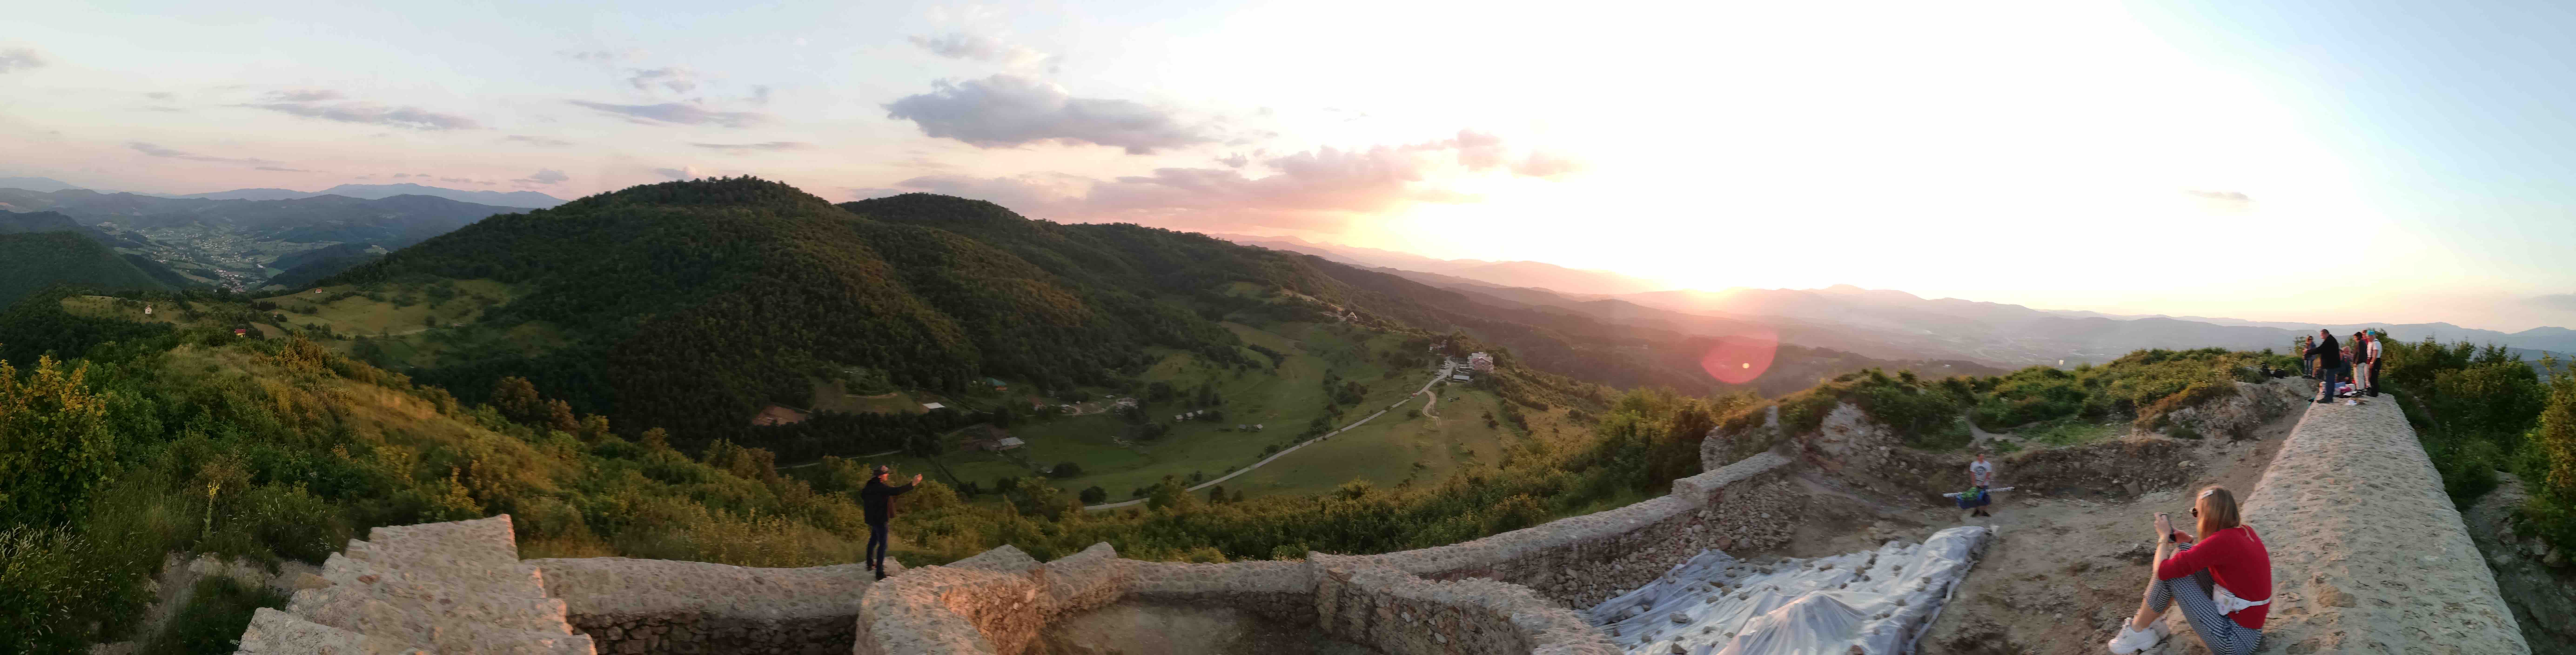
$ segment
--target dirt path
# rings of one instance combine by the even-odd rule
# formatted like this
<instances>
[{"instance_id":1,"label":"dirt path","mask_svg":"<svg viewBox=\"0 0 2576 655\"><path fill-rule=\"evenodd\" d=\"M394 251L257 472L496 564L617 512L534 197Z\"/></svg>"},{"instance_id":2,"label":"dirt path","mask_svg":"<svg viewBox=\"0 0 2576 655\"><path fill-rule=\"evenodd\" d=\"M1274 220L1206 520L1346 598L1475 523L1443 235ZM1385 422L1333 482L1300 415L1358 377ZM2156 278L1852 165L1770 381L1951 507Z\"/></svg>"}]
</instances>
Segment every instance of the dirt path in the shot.
<instances>
[{"instance_id":1,"label":"dirt path","mask_svg":"<svg viewBox=\"0 0 2576 655\"><path fill-rule=\"evenodd\" d=\"M1310 444L1316 443L1362 425L1410 401L1412 396L1408 397L1359 420L1315 438L1292 446L1248 466L1225 475L1187 488L1186 491L1195 492L1218 484L1251 471L1287 455ZM1144 498L1098 505L1085 506L1084 510L1104 510L1135 505L1144 502ZM1413 395L1426 395L1429 388L1449 376L1450 367L1445 367Z\"/></svg>"},{"instance_id":2,"label":"dirt path","mask_svg":"<svg viewBox=\"0 0 2576 655\"><path fill-rule=\"evenodd\" d=\"M1988 518L1969 519L1947 507L1929 511L1939 518L1900 535L1913 540L1968 520L1997 529L1997 540L1958 591L1955 599L1920 642L1920 654L2087 654L2103 652L2111 628L2136 609L2148 577L2147 561L2153 554L2152 513L2166 511L2185 522L2193 491L2214 483L2248 495L2304 412L2303 406L2261 425L2248 440L2205 440L2193 452L2199 474L2188 486L2150 492L2126 501L2050 497L2037 493L2001 493ZM2197 639L2172 639L2150 653L2198 652ZM2012 472L2002 469L1999 482L2010 486Z\"/></svg>"}]
</instances>

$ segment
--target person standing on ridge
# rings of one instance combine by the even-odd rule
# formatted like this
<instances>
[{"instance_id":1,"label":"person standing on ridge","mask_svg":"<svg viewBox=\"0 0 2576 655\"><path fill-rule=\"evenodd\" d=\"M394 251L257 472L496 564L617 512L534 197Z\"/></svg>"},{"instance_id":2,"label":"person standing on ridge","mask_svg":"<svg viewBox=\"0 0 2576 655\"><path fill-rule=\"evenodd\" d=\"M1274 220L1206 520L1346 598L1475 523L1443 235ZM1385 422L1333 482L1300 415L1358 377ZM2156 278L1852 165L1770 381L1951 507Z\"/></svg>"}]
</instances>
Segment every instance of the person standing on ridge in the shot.
<instances>
[{"instance_id":1,"label":"person standing on ridge","mask_svg":"<svg viewBox=\"0 0 2576 655\"><path fill-rule=\"evenodd\" d=\"M2377 380L2382 364L2384 332L2372 330L2364 333L2366 337L2366 351L2367 373L2358 377L2357 384L2366 390L2366 395L2376 397L2380 394Z\"/></svg>"},{"instance_id":2,"label":"person standing on ridge","mask_svg":"<svg viewBox=\"0 0 2576 655\"><path fill-rule=\"evenodd\" d=\"M2298 360L2298 376L2306 376L2306 379L2316 379L2316 338L2298 338L2298 351L2303 354Z\"/></svg>"},{"instance_id":3,"label":"person standing on ridge","mask_svg":"<svg viewBox=\"0 0 2576 655\"><path fill-rule=\"evenodd\" d=\"M1992 517L1986 508L1991 502L1989 491L1994 475L1994 465L1988 461L1986 453L1981 450L1976 453L1974 461L1968 467L1975 496L1973 500L1963 499L1963 504L1970 506L1973 510L1971 516Z\"/></svg>"},{"instance_id":4,"label":"person standing on ridge","mask_svg":"<svg viewBox=\"0 0 2576 655\"><path fill-rule=\"evenodd\" d=\"M886 484L893 470L887 465L880 465L860 493L864 518L870 529L870 538L866 545L865 556L868 569L875 572L876 579L881 580L886 577L883 562L889 542L888 524L893 515L891 498L911 491L922 481L922 475L916 474L910 483L899 487Z\"/></svg>"},{"instance_id":5,"label":"person standing on ridge","mask_svg":"<svg viewBox=\"0 0 2576 655\"><path fill-rule=\"evenodd\" d=\"M2315 345L2309 348L2305 354L2317 358L2320 384L2319 396L2312 402L2323 404L2334 402L2335 386L2347 367L2342 355L2341 345L2334 337L2329 329L2320 329Z\"/></svg>"}]
</instances>

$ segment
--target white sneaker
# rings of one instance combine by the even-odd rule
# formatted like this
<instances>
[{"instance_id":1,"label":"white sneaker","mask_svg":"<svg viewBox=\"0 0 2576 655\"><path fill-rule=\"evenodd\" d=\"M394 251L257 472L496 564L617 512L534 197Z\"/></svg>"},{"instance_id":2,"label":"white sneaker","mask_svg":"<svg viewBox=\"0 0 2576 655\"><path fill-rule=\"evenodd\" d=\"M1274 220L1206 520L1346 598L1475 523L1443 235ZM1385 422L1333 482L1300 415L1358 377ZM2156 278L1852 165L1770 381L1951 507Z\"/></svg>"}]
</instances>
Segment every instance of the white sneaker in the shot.
<instances>
[{"instance_id":1,"label":"white sneaker","mask_svg":"<svg viewBox=\"0 0 2576 655\"><path fill-rule=\"evenodd\" d=\"M2154 629L2140 630L2129 627L2124 622L2118 634L2108 642L2109 651L2117 655L2132 655L2155 645L2162 639Z\"/></svg>"}]
</instances>

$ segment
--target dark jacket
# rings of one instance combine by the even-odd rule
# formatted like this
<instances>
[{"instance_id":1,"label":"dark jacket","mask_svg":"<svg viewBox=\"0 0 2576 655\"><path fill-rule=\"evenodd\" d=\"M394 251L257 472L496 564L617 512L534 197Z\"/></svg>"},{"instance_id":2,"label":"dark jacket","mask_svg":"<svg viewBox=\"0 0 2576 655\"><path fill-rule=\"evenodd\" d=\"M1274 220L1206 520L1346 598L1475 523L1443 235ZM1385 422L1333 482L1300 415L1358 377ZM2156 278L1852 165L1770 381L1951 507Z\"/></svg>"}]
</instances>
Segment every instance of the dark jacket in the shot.
<instances>
[{"instance_id":1,"label":"dark jacket","mask_svg":"<svg viewBox=\"0 0 2576 655\"><path fill-rule=\"evenodd\" d=\"M888 523L893 516L891 497L909 492L915 485L892 486L887 484L882 480L871 478L860 493L865 521L870 524L877 525Z\"/></svg>"},{"instance_id":2,"label":"dark jacket","mask_svg":"<svg viewBox=\"0 0 2576 655\"><path fill-rule=\"evenodd\" d=\"M2340 369L2346 366L2340 344L2333 336L2329 335L2307 351L2307 355L2318 357L2319 365L2328 369Z\"/></svg>"}]
</instances>

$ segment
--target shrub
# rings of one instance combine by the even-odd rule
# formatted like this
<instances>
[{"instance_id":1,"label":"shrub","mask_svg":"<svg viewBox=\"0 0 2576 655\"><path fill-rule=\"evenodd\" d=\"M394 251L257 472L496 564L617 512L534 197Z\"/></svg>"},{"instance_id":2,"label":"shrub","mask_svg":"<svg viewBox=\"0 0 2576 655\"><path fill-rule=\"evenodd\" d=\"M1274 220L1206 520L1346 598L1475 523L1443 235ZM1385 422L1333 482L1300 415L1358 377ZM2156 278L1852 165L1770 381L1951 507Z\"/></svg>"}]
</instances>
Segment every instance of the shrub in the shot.
<instances>
[{"instance_id":1,"label":"shrub","mask_svg":"<svg viewBox=\"0 0 2576 655\"><path fill-rule=\"evenodd\" d=\"M286 596L264 586L246 585L230 577L215 576L200 580L193 588L189 601L170 621L170 627L141 651L146 655L221 655L234 652L239 639L257 608L282 609L288 600Z\"/></svg>"},{"instance_id":2,"label":"shrub","mask_svg":"<svg viewBox=\"0 0 2576 655\"><path fill-rule=\"evenodd\" d=\"M1059 478L1068 478L1079 477L1083 472L1080 466L1073 462L1068 461L1066 462L1061 462L1050 470L1050 474L1054 477Z\"/></svg>"}]
</instances>

